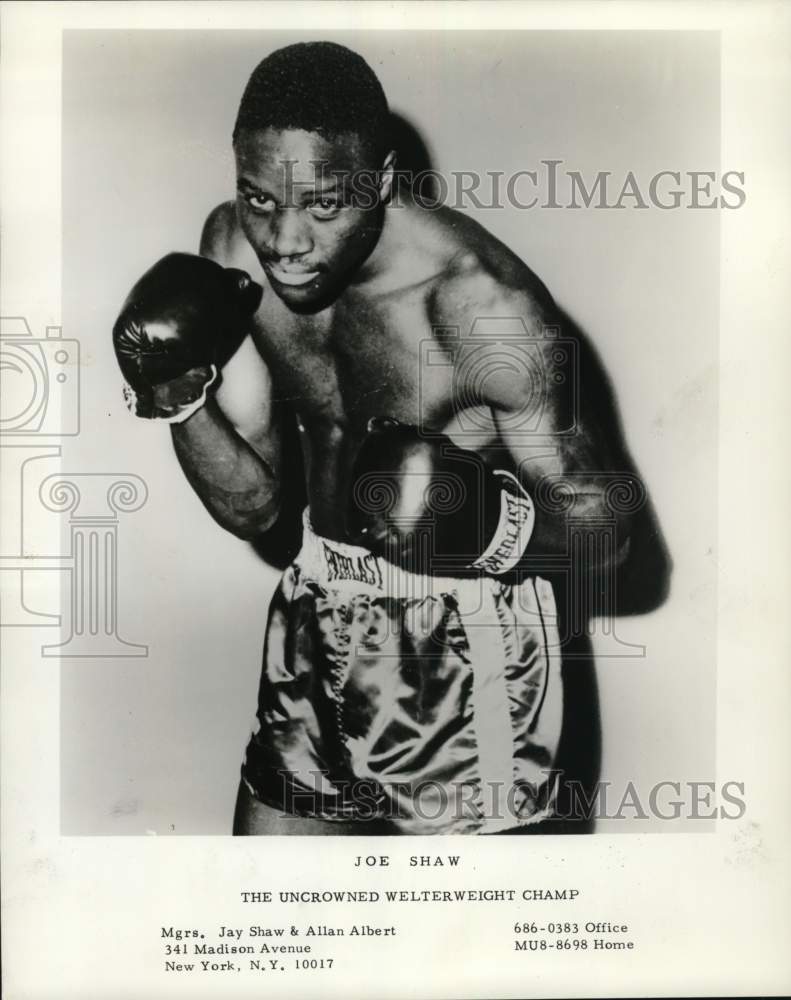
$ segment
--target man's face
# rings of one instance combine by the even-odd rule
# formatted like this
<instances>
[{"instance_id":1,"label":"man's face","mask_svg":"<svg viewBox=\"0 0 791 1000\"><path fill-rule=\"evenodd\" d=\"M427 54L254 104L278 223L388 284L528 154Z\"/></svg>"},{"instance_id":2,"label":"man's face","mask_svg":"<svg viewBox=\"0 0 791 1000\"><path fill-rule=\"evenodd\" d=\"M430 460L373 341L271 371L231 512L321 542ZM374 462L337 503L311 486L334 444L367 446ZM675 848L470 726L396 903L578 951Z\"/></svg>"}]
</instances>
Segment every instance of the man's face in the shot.
<instances>
[{"instance_id":1,"label":"man's face","mask_svg":"<svg viewBox=\"0 0 791 1000\"><path fill-rule=\"evenodd\" d=\"M327 139L312 131L267 129L242 131L236 138L237 202L240 224L278 296L294 311L312 311L331 301L350 280L376 244L382 227L382 211L374 181L361 179L361 170L370 172L374 164L364 159L360 142L355 135Z\"/></svg>"}]
</instances>

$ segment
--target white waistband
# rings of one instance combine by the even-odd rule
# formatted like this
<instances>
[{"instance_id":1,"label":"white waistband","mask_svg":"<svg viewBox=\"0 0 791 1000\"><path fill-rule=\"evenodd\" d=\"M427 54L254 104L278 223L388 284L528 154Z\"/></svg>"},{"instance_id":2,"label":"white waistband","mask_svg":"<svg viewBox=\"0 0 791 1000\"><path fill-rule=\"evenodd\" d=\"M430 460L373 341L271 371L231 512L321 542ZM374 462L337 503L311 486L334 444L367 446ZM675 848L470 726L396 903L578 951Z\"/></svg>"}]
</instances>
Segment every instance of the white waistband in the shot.
<instances>
[{"instance_id":1,"label":"white waistband","mask_svg":"<svg viewBox=\"0 0 791 1000\"><path fill-rule=\"evenodd\" d=\"M497 582L484 577L458 578L411 573L374 554L364 547L328 539L316 534L310 523L308 510L303 516L304 531L302 547L294 562L306 577L329 588L399 598L418 599L450 593L474 599L486 585Z\"/></svg>"}]
</instances>

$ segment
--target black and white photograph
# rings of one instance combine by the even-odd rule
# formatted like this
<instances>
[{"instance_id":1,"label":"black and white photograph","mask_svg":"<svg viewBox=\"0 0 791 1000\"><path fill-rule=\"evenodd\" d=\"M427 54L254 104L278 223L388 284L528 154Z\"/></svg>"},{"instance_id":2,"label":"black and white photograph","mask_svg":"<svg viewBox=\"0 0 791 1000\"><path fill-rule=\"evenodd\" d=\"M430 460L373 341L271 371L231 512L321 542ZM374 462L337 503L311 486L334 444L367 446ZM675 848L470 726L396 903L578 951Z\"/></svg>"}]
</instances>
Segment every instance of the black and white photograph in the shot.
<instances>
[{"instance_id":1,"label":"black and white photograph","mask_svg":"<svg viewBox=\"0 0 791 1000\"><path fill-rule=\"evenodd\" d=\"M719 211L696 211L696 202L739 207L745 182L718 162L718 41L702 33L538 33L526 40L500 32L296 35L75 32L64 40L65 323L91 339L105 417L79 440L95 462L102 451L146 483L148 503L119 529L118 623L148 647L146 658L67 663L62 690L63 830L76 833L415 834L590 832L601 821L672 821L680 791L651 792L654 783L712 775L716 535L716 379ZM86 296L85 279L101 269L100 293Z\"/></svg>"},{"instance_id":2,"label":"black and white photograph","mask_svg":"<svg viewBox=\"0 0 791 1000\"><path fill-rule=\"evenodd\" d=\"M651 4L426 4L215 4L44 4L37 64L29 9L7 3L6 120L4 214L2 365L5 853L20 835L35 857L13 863L3 910L14 997L124 996L370 996L376 967L394 966L384 996L728 995L780 995L789 979L772 947L789 929L787 856L773 811L784 776L782 713L790 705L780 613L789 578L773 575L788 536L778 502L787 473L769 425L781 421L786 251L779 224L788 203L781 109L789 104L788 7L677 4L675 17ZM93 979L78 944L59 992L52 962L37 963L29 926L57 878L51 919L99 934L101 958ZM752 932L763 940L733 972L717 927L751 899L764 879ZM42 883L27 903L14 905L23 869ZM431 934L446 942L453 959L439 964Z\"/></svg>"}]
</instances>

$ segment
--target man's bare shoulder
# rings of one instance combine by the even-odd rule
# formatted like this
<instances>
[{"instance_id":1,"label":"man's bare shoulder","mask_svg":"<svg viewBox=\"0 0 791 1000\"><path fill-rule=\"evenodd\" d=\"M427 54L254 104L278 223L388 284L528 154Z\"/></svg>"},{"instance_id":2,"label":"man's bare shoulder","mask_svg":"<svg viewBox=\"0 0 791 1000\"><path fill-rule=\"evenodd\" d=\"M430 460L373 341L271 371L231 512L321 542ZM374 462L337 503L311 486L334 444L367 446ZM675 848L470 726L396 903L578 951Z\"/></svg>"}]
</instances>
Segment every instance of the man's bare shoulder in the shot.
<instances>
[{"instance_id":1,"label":"man's bare shoulder","mask_svg":"<svg viewBox=\"0 0 791 1000\"><path fill-rule=\"evenodd\" d=\"M256 257L239 224L235 201L228 201L220 204L209 213L203 228L200 241L200 254L213 260L225 267L233 267L243 269L254 275L260 269Z\"/></svg>"},{"instance_id":2,"label":"man's bare shoulder","mask_svg":"<svg viewBox=\"0 0 791 1000\"><path fill-rule=\"evenodd\" d=\"M449 211L447 217L435 220L447 229L448 242L454 250L434 287L431 304L432 320L438 323L452 323L468 330L476 317L522 317L529 330L550 320L556 310L550 293L535 273L511 250L475 221L458 213Z\"/></svg>"}]
</instances>

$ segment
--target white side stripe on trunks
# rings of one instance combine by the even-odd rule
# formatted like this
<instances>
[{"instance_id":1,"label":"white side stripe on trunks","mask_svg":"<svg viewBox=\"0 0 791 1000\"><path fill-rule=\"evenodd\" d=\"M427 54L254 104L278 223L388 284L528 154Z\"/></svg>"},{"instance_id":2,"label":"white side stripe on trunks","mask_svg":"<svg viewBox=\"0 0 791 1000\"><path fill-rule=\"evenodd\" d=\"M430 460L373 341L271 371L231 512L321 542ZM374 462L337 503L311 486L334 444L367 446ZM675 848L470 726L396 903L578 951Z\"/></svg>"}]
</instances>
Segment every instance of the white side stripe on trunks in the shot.
<instances>
[{"instance_id":1,"label":"white side stripe on trunks","mask_svg":"<svg viewBox=\"0 0 791 1000\"><path fill-rule=\"evenodd\" d=\"M479 610L462 618L470 650L473 673L474 726L476 737L484 816L484 830L489 833L512 828L515 824L515 818L507 815L509 794L513 781L513 736L504 675L505 651L501 624L497 616L491 590L485 587L482 591L483 603Z\"/></svg>"}]
</instances>

